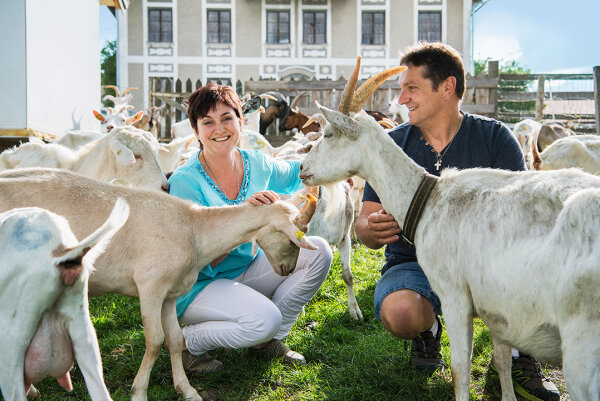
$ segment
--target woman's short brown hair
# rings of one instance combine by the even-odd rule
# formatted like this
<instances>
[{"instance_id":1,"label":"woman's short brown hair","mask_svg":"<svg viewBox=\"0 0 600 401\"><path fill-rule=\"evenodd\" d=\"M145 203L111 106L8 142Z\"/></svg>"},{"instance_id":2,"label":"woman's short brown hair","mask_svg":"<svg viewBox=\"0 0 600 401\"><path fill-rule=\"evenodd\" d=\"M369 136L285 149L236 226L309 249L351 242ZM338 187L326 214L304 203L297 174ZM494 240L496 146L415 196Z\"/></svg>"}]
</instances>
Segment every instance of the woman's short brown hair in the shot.
<instances>
[{"instance_id":1,"label":"woman's short brown hair","mask_svg":"<svg viewBox=\"0 0 600 401\"><path fill-rule=\"evenodd\" d=\"M197 120L202 117L206 116L210 110L216 109L217 102L221 101L233 109L238 118L242 120L242 105L238 95L231 86L218 84L211 81L205 85L193 92L188 99L188 117L192 127L197 133Z\"/></svg>"},{"instance_id":2,"label":"woman's short brown hair","mask_svg":"<svg viewBox=\"0 0 600 401\"><path fill-rule=\"evenodd\" d=\"M411 64L416 67L425 66L424 73L424 78L433 80L433 89L436 90L441 83L451 76L455 77L456 81L456 85L455 92L459 100L462 99L465 89L465 74L463 62L460 53L452 47L446 44L439 42L430 43L424 42L420 42L413 47L408 48L401 57L400 64L405 65Z\"/></svg>"}]
</instances>

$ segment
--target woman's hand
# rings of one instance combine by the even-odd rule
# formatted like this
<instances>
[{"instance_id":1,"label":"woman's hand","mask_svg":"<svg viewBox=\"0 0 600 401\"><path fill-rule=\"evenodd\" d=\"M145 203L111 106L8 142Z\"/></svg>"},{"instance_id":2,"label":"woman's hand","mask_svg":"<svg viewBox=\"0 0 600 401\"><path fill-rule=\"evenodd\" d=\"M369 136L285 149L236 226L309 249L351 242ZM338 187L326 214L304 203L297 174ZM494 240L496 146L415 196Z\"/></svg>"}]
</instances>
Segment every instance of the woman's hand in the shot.
<instances>
[{"instance_id":1,"label":"woman's hand","mask_svg":"<svg viewBox=\"0 0 600 401\"><path fill-rule=\"evenodd\" d=\"M275 192L271 191L261 191L257 192L245 201L251 204L256 206L267 205L272 203L280 199L280 198Z\"/></svg>"}]
</instances>

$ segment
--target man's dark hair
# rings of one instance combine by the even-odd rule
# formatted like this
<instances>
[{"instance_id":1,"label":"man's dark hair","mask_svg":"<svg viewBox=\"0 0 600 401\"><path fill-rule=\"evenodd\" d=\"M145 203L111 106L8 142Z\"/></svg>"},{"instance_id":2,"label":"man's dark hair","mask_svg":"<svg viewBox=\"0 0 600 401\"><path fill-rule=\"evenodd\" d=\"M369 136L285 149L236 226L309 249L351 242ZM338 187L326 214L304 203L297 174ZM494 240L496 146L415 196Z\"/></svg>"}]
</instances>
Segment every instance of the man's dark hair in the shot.
<instances>
[{"instance_id":1,"label":"man's dark hair","mask_svg":"<svg viewBox=\"0 0 600 401\"><path fill-rule=\"evenodd\" d=\"M218 101L222 102L233 109L238 118L242 120L242 106L239 97L232 87L227 85L220 85L211 81L205 85L193 92L188 99L188 115L192 128L197 132L197 120L202 117L206 116L211 109L215 109Z\"/></svg>"},{"instance_id":2,"label":"man's dark hair","mask_svg":"<svg viewBox=\"0 0 600 401\"><path fill-rule=\"evenodd\" d=\"M424 78L429 79L433 82L433 89L436 90L442 82L452 75L456 80L456 85L455 92L458 98L462 99L465 89L465 76L464 67L461 56L457 50L446 44L439 42L430 43L424 42L420 42L413 47L406 49L400 60L401 65L425 66L424 71Z\"/></svg>"}]
</instances>

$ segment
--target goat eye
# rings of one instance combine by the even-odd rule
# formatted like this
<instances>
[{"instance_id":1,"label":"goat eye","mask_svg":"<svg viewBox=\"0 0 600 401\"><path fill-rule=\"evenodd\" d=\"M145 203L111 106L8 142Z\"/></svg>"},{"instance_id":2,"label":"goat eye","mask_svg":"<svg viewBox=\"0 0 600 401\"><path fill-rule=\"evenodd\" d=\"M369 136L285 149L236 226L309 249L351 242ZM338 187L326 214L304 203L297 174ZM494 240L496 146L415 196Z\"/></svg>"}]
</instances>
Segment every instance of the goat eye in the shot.
<instances>
[{"instance_id":1,"label":"goat eye","mask_svg":"<svg viewBox=\"0 0 600 401\"><path fill-rule=\"evenodd\" d=\"M134 155L134 158L137 160L141 160L143 159L141 155Z\"/></svg>"}]
</instances>

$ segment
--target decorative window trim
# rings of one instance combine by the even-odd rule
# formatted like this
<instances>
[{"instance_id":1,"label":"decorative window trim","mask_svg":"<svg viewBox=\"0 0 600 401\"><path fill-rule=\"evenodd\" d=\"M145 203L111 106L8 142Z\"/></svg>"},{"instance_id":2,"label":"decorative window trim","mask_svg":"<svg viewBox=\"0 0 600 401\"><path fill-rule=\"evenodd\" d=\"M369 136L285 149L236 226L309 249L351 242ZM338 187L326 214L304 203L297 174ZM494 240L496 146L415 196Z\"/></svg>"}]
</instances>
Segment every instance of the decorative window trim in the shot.
<instances>
[{"instance_id":1,"label":"decorative window trim","mask_svg":"<svg viewBox=\"0 0 600 401\"><path fill-rule=\"evenodd\" d=\"M441 41L445 43L447 42L448 27L447 16L448 13L447 8L448 4L448 0L441 0L441 4L435 5L431 5L419 4L424 0L414 0L413 30L413 35L414 41L418 40L419 25L418 27L419 19L419 11L441 11Z\"/></svg>"}]
</instances>

